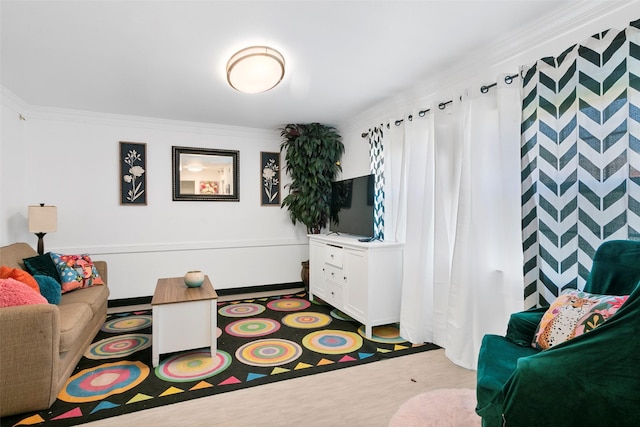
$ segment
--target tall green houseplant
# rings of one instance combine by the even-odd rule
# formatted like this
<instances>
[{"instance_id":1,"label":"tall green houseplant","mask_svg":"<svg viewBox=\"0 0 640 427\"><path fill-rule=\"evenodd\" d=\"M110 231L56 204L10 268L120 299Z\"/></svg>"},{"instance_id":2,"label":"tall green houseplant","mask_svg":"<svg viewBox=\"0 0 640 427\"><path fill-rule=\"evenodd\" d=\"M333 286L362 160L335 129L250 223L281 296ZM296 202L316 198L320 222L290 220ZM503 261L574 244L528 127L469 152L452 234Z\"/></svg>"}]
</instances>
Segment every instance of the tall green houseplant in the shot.
<instances>
[{"instance_id":1,"label":"tall green houseplant","mask_svg":"<svg viewBox=\"0 0 640 427\"><path fill-rule=\"evenodd\" d=\"M329 220L330 210L331 186L341 168L340 162L344 149L341 137L333 127L317 123L308 124L289 124L281 129L282 142L280 151L285 151L286 171L293 181L289 184L289 193L283 200L281 207L287 207L293 223L301 222L306 226L309 233L318 234L322 228L326 226Z\"/></svg>"}]
</instances>

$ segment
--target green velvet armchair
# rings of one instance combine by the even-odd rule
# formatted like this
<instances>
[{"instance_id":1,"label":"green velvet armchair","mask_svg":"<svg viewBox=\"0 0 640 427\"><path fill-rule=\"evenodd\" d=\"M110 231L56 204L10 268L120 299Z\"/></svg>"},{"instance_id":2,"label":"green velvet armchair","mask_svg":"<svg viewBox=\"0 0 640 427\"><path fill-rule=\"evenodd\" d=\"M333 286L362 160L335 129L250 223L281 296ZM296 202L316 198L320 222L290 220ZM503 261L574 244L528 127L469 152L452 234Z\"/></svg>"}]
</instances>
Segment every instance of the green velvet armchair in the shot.
<instances>
[{"instance_id":1,"label":"green velvet armchair","mask_svg":"<svg viewBox=\"0 0 640 427\"><path fill-rule=\"evenodd\" d=\"M594 330L542 351L531 346L536 329L547 307L516 313L511 316L505 337L496 335L485 335L479 354L477 376L477 413L481 416L483 427L514 426L640 426L640 241L607 241L599 247L594 257L593 266L584 288L585 292L608 295L630 295L616 314Z\"/></svg>"}]
</instances>

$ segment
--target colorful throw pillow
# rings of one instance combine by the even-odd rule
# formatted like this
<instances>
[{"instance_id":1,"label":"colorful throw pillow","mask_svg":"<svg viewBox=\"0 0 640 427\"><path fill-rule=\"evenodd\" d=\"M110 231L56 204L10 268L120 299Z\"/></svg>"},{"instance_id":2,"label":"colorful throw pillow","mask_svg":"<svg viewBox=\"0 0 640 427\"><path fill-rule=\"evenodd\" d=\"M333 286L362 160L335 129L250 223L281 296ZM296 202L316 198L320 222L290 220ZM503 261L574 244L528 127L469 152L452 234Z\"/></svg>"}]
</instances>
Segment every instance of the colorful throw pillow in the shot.
<instances>
[{"instance_id":1,"label":"colorful throw pillow","mask_svg":"<svg viewBox=\"0 0 640 427\"><path fill-rule=\"evenodd\" d=\"M23 260L26 269L32 276L38 275L42 275L49 276L55 279L59 284L61 283L58 271L49 253L39 255L24 259Z\"/></svg>"},{"instance_id":2,"label":"colorful throw pillow","mask_svg":"<svg viewBox=\"0 0 640 427\"><path fill-rule=\"evenodd\" d=\"M103 285L104 283L100 277L89 255L85 254L79 255L67 255L51 253L51 257L58 270L61 281L61 286L63 294L72 290L98 285Z\"/></svg>"},{"instance_id":3,"label":"colorful throw pillow","mask_svg":"<svg viewBox=\"0 0 640 427\"><path fill-rule=\"evenodd\" d=\"M57 282L54 278L44 275L35 275L34 277L38 283L40 288L41 295L45 297L50 304L59 304L61 300L61 284Z\"/></svg>"},{"instance_id":4,"label":"colorful throw pillow","mask_svg":"<svg viewBox=\"0 0 640 427\"><path fill-rule=\"evenodd\" d=\"M0 278L11 278L21 282L25 284L34 290L38 293L40 292L39 286L37 282L33 277L33 276L26 271L17 268L13 268L6 266L0 266Z\"/></svg>"},{"instance_id":5,"label":"colorful throw pillow","mask_svg":"<svg viewBox=\"0 0 640 427\"><path fill-rule=\"evenodd\" d=\"M533 347L542 350L547 349L578 336L593 330L615 314L629 296L597 295L588 293L573 289L569 289L562 292L545 313L542 318L534 336Z\"/></svg>"},{"instance_id":6,"label":"colorful throw pillow","mask_svg":"<svg viewBox=\"0 0 640 427\"><path fill-rule=\"evenodd\" d=\"M0 307L8 307L35 304L47 304L46 298L24 283L12 278L2 278L0 281Z\"/></svg>"}]
</instances>

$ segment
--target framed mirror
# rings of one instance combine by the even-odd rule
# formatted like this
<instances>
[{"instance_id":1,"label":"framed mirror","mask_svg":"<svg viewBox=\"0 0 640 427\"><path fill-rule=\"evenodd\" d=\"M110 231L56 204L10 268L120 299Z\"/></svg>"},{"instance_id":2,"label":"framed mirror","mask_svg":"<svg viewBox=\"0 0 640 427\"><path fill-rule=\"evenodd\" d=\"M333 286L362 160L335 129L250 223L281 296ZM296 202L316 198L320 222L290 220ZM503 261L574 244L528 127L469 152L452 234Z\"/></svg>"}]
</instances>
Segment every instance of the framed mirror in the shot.
<instances>
[{"instance_id":1,"label":"framed mirror","mask_svg":"<svg viewBox=\"0 0 640 427\"><path fill-rule=\"evenodd\" d=\"M239 151L172 146L173 177L173 201L239 201Z\"/></svg>"}]
</instances>

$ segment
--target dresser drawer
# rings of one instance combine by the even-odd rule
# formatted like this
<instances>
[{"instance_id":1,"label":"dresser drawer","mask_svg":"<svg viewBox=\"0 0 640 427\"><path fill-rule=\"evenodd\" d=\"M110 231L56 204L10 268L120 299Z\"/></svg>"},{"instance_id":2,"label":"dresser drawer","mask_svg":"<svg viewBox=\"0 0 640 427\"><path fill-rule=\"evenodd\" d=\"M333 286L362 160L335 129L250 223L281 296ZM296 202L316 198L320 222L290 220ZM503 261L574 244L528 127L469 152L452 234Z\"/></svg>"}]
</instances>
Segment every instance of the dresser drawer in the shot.
<instances>
[{"instance_id":1,"label":"dresser drawer","mask_svg":"<svg viewBox=\"0 0 640 427\"><path fill-rule=\"evenodd\" d=\"M338 267L342 268L343 264L343 248L338 246L330 245L325 245L325 263Z\"/></svg>"},{"instance_id":2,"label":"dresser drawer","mask_svg":"<svg viewBox=\"0 0 640 427\"><path fill-rule=\"evenodd\" d=\"M327 264L325 264L324 269L325 278L327 281L342 285L345 283L345 277L344 270L340 268Z\"/></svg>"},{"instance_id":3,"label":"dresser drawer","mask_svg":"<svg viewBox=\"0 0 640 427\"><path fill-rule=\"evenodd\" d=\"M342 309L344 302L343 291L342 287L331 283L329 283L327 287L326 299L325 301L331 305L337 308Z\"/></svg>"}]
</instances>

